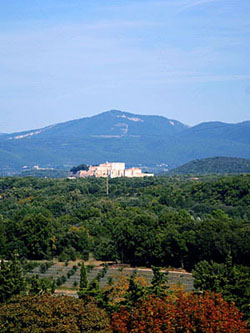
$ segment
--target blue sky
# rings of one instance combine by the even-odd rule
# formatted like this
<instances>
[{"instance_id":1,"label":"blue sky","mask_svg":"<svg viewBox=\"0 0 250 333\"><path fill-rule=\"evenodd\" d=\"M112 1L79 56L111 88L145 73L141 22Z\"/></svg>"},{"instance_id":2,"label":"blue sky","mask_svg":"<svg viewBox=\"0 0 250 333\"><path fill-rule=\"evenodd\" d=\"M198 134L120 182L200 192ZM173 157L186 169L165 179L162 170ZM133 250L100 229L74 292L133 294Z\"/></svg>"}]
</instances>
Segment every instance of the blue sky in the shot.
<instances>
[{"instance_id":1,"label":"blue sky","mask_svg":"<svg viewBox=\"0 0 250 333\"><path fill-rule=\"evenodd\" d=\"M0 111L1 115L0 132L10 132L36 128L64 121L93 115L111 109L118 109L134 113L162 115L192 125L206 121L238 122L250 119L250 0L21 0L0 1Z\"/></svg>"}]
</instances>

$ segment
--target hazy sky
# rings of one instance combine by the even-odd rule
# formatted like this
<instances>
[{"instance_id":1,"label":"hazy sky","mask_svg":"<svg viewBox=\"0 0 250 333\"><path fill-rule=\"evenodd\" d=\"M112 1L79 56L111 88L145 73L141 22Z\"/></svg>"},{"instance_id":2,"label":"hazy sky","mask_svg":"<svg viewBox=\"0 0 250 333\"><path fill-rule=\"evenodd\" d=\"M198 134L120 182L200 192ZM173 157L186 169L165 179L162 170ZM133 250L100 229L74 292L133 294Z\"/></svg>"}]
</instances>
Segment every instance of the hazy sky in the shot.
<instances>
[{"instance_id":1,"label":"hazy sky","mask_svg":"<svg viewBox=\"0 0 250 333\"><path fill-rule=\"evenodd\" d=\"M0 0L0 132L10 132L41 127L51 124L92 115L111 109L117 109L140 114L159 114L192 125L205 121L218 120L226 122L238 122L250 119L250 0Z\"/></svg>"}]
</instances>

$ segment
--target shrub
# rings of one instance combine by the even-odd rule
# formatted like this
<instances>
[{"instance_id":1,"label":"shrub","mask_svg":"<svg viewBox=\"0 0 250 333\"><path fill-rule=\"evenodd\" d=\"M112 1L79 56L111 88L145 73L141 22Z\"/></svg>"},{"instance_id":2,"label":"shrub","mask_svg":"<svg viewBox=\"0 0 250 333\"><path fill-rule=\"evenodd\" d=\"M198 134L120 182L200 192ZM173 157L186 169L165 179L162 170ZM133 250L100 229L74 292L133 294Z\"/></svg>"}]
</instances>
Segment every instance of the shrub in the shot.
<instances>
[{"instance_id":1,"label":"shrub","mask_svg":"<svg viewBox=\"0 0 250 333\"><path fill-rule=\"evenodd\" d=\"M62 274L61 279L62 284L64 284L66 282L67 278L63 275Z\"/></svg>"},{"instance_id":2,"label":"shrub","mask_svg":"<svg viewBox=\"0 0 250 333\"><path fill-rule=\"evenodd\" d=\"M23 268L25 271L26 272L32 272L38 265L39 267L39 263L34 261L26 261L25 263L24 261Z\"/></svg>"},{"instance_id":3,"label":"shrub","mask_svg":"<svg viewBox=\"0 0 250 333\"><path fill-rule=\"evenodd\" d=\"M64 262L68 260L69 259L67 254L63 253L61 253L58 257L59 262Z\"/></svg>"},{"instance_id":4,"label":"shrub","mask_svg":"<svg viewBox=\"0 0 250 333\"><path fill-rule=\"evenodd\" d=\"M56 284L58 287L62 285L61 277L57 277L56 282Z\"/></svg>"},{"instance_id":5,"label":"shrub","mask_svg":"<svg viewBox=\"0 0 250 333\"><path fill-rule=\"evenodd\" d=\"M95 266L92 264L90 264L86 266L86 270L88 274L89 273L93 270Z\"/></svg>"},{"instance_id":6,"label":"shrub","mask_svg":"<svg viewBox=\"0 0 250 333\"><path fill-rule=\"evenodd\" d=\"M39 268L40 273L42 273L42 274L46 272L52 265L53 267L53 261L49 261L49 262L42 263Z\"/></svg>"}]
</instances>

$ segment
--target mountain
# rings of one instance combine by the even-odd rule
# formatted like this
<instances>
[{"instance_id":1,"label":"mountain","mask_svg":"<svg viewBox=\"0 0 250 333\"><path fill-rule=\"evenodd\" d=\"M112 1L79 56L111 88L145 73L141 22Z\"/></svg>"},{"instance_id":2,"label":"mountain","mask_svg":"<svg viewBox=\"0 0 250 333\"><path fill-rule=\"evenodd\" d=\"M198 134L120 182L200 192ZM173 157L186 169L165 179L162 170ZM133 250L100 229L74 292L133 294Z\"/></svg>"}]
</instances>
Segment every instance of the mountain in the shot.
<instances>
[{"instance_id":1,"label":"mountain","mask_svg":"<svg viewBox=\"0 0 250 333\"><path fill-rule=\"evenodd\" d=\"M68 168L82 163L93 164L109 161L124 161L128 166L135 165L141 165L152 169L161 163L165 168L166 163L169 169L176 167L191 160L212 157L220 155L234 157L250 158L250 121L237 124L228 124L217 122L204 123L191 127L185 125L178 121L161 116L151 116L141 115L115 110L111 110L97 115L48 126L44 128L4 135L0 136L0 173L20 171L24 165L29 168L35 164L41 167Z\"/></svg>"},{"instance_id":2,"label":"mountain","mask_svg":"<svg viewBox=\"0 0 250 333\"><path fill-rule=\"evenodd\" d=\"M241 123L235 124L230 124L219 122L210 122L202 123L193 127L189 128L187 131L183 132L182 137L186 139L191 138L192 140L196 138L197 139L207 139L226 140L235 141L243 143L249 144L250 132L250 121L246 121Z\"/></svg>"},{"instance_id":3,"label":"mountain","mask_svg":"<svg viewBox=\"0 0 250 333\"><path fill-rule=\"evenodd\" d=\"M173 135L180 132L187 127L187 126L175 120L168 119L162 116L146 116L133 114L116 110L113 110L104 112L95 116L83 118L62 123L35 130L23 132L15 133L9 136L8 139L19 139L32 136L42 138L63 137L66 133L68 137L76 138L83 137L95 137L106 138L124 136L140 136L145 135L156 136Z\"/></svg>"},{"instance_id":4,"label":"mountain","mask_svg":"<svg viewBox=\"0 0 250 333\"><path fill-rule=\"evenodd\" d=\"M200 175L205 174L231 174L250 173L250 159L235 158L229 157L215 157L213 158L207 158L199 160L194 160L187 163L179 167L173 169L167 174L174 175L181 174L185 175L190 174Z\"/></svg>"}]
</instances>

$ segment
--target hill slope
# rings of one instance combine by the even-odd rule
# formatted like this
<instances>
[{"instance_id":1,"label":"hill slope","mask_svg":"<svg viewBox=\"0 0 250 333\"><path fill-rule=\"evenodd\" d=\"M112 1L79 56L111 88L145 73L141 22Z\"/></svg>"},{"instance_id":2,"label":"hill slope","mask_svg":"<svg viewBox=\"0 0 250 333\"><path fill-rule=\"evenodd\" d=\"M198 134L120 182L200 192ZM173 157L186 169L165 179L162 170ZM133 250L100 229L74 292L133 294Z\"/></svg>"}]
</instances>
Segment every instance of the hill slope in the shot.
<instances>
[{"instance_id":1,"label":"hill slope","mask_svg":"<svg viewBox=\"0 0 250 333\"><path fill-rule=\"evenodd\" d=\"M225 157L215 157L213 158L208 158L200 160L194 160L187 163L177 168L171 170L168 174L210 174L214 173L219 174L227 174L246 173L250 173L250 159L235 158Z\"/></svg>"}]
</instances>

